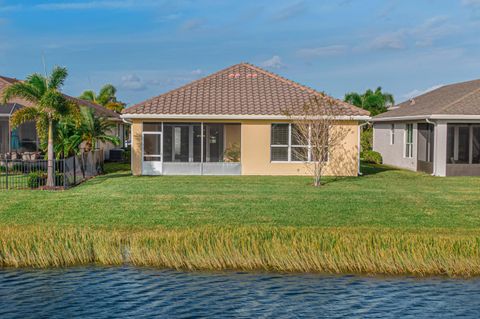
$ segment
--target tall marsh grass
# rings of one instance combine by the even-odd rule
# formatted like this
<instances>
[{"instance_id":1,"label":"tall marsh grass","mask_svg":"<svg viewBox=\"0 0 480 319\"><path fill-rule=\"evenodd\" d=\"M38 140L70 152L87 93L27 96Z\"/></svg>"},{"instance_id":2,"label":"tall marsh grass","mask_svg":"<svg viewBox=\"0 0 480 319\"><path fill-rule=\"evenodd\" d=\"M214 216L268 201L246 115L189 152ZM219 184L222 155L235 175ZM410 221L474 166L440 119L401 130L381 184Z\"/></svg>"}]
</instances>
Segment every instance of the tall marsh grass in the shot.
<instances>
[{"instance_id":1,"label":"tall marsh grass","mask_svg":"<svg viewBox=\"0 0 480 319\"><path fill-rule=\"evenodd\" d=\"M396 274L466 276L480 275L480 234L473 232L450 233L446 231L410 232L388 230L308 228L244 227L237 228L201 227L185 229L113 230L80 228L1 226L0 231L0 267L45 267L87 264L117 265L128 263L135 265L185 269L221 270L225 269L297 272Z\"/></svg>"}]
</instances>

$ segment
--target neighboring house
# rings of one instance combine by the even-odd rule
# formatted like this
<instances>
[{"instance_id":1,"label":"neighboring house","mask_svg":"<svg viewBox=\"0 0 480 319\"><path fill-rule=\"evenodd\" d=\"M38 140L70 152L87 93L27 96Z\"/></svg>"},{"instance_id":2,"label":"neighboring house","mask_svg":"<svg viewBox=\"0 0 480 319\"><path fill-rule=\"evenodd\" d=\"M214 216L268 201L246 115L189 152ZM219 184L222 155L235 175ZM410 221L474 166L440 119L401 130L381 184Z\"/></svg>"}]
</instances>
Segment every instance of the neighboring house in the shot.
<instances>
[{"instance_id":1,"label":"neighboring house","mask_svg":"<svg viewBox=\"0 0 480 319\"><path fill-rule=\"evenodd\" d=\"M179 88L137 104L124 110L122 118L132 123L132 171L134 175L166 175L170 174L213 175L304 175L309 173L305 163L310 158L307 145L294 145L291 132L292 128L284 111L300 110L312 96L323 96L319 92L247 63L242 63L230 67ZM339 128L344 128L348 133L342 142L342 149L330 153L325 172L329 175L355 176L358 172L359 134L359 122L370 119L368 112L337 99L335 110ZM307 150L304 157L297 156L296 148L303 148Z\"/></svg>"},{"instance_id":2,"label":"neighboring house","mask_svg":"<svg viewBox=\"0 0 480 319\"><path fill-rule=\"evenodd\" d=\"M404 102L385 113L375 116L372 120L374 124L373 149L382 155L384 163L390 165L417 171L422 171L438 176L480 176L480 79L456 84L447 85Z\"/></svg>"},{"instance_id":3,"label":"neighboring house","mask_svg":"<svg viewBox=\"0 0 480 319\"><path fill-rule=\"evenodd\" d=\"M15 99L6 104L0 104L0 154L12 152L33 152L39 150L39 143L34 122L27 122L14 129L10 127L9 119L15 111L25 106L31 106L30 102L19 99ZM125 137L125 124L121 119L119 114L94 103L89 102L65 95L66 98L77 103L78 105L93 108L96 115L105 117L115 123L115 127L112 130L111 134L120 137L122 147L124 145ZM18 81L17 79L0 76L0 97L4 88ZM106 144L100 143L99 148L103 148L106 160L109 158L109 151L117 147L109 143Z\"/></svg>"}]
</instances>

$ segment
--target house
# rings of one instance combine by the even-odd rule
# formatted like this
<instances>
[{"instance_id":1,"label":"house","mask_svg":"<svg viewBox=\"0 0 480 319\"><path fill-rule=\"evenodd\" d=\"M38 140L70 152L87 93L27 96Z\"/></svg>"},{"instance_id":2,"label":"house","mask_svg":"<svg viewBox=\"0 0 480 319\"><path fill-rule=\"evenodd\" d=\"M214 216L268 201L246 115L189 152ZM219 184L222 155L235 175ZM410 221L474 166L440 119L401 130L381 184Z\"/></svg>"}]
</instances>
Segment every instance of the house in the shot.
<instances>
[{"instance_id":1,"label":"house","mask_svg":"<svg viewBox=\"0 0 480 319\"><path fill-rule=\"evenodd\" d=\"M480 176L480 80L473 80L444 86L404 102L384 113L376 116L372 119L374 128L373 149L382 154L384 164L391 165L416 171L421 171L438 176Z\"/></svg>"},{"instance_id":2,"label":"house","mask_svg":"<svg viewBox=\"0 0 480 319\"><path fill-rule=\"evenodd\" d=\"M31 106L30 102L20 99L14 99L6 104L0 104L0 154L15 152L21 153L26 152L34 152L39 150L39 143L36 131L36 127L34 122L27 122L14 129L9 125L10 118L15 111L25 106ZM93 109L95 113L99 116L105 117L115 123L115 127L112 130L111 134L119 137L123 146L125 139L125 124L121 119L119 114L113 111L107 109L100 105L65 95L66 98L77 103L78 105L88 107ZM0 76L0 95L6 87L20 80L9 77ZM113 145L100 143L99 147L104 150L105 159L108 159L110 150L117 147Z\"/></svg>"},{"instance_id":3,"label":"house","mask_svg":"<svg viewBox=\"0 0 480 319\"><path fill-rule=\"evenodd\" d=\"M304 175L310 172L305 164L310 158L309 145L295 145L292 136L292 126L284 111L288 109L301 109L312 96L325 98L324 94L247 63L241 63L227 68L179 88L137 104L124 110L122 118L132 123L132 171L134 175L270 175ZM329 156L326 173L330 175L354 176L358 173L359 135L359 122L370 119L369 112L336 99L335 111L338 127L348 131L342 142L342 151L332 152ZM298 156L297 148L305 148L304 156Z\"/></svg>"}]
</instances>

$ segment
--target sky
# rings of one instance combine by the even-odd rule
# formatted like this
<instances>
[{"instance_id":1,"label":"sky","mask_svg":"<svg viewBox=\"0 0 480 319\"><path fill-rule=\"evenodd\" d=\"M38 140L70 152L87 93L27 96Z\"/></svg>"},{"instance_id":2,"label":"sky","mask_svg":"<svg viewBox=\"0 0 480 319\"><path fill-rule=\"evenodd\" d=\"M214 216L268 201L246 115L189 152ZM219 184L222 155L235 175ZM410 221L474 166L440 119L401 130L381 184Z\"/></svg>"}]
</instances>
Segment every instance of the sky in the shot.
<instances>
[{"instance_id":1,"label":"sky","mask_svg":"<svg viewBox=\"0 0 480 319\"><path fill-rule=\"evenodd\" d=\"M223 1L217 0L159 0L16 1L0 0L0 74L21 79L34 72L44 72L44 61L48 72L54 65L67 66L69 77L63 89L65 93L76 96L86 89L98 90L103 84L110 83L118 87L118 97L129 105L140 102L237 63L249 62L339 98L352 91L361 92L381 86L384 90L393 94L398 102L445 84L480 78L480 0L382 0L332 0L328 1L286 0Z\"/></svg>"}]
</instances>

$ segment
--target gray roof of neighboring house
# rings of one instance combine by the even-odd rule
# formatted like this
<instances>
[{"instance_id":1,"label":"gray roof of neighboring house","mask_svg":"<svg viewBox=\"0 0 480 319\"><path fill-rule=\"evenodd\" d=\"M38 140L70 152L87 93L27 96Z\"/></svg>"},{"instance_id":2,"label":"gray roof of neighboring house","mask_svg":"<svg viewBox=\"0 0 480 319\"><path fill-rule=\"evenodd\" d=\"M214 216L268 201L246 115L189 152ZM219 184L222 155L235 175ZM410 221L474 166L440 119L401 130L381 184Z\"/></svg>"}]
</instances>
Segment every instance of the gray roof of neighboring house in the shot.
<instances>
[{"instance_id":1,"label":"gray roof of neighboring house","mask_svg":"<svg viewBox=\"0 0 480 319\"><path fill-rule=\"evenodd\" d=\"M98 104L83 100L64 94L67 99L76 103L81 106L91 107L98 116L106 117L120 121L120 114L106 108ZM7 86L16 82L20 81L20 80L4 76L0 76L0 92ZM12 105L15 104L19 105L23 105L23 103L27 105L30 104L26 101L21 102L16 99L13 101L18 103L9 103L4 108L4 105L0 105L0 114L5 114L8 110L8 105Z\"/></svg>"},{"instance_id":2,"label":"gray roof of neighboring house","mask_svg":"<svg viewBox=\"0 0 480 319\"><path fill-rule=\"evenodd\" d=\"M405 117L428 117L438 115L446 117L456 115L463 116L480 115L480 79L470 81L446 85L401 103L392 109L384 113L378 115L373 118L374 121L390 118Z\"/></svg>"},{"instance_id":3,"label":"gray roof of neighboring house","mask_svg":"<svg viewBox=\"0 0 480 319\"><path fill-rule=\"evenodd\" d=\"M330 102L332 115L351 116L369 116L369 112L340 100L335 99L315 90L248 63L239 63L181 87L137 104L124 110L123 113L125 117L136 115L188 115L249 116L254 115L282 116L288 111L294 114L301 114L303 107L313 96Z\"/></svg>"}]
</instances>

